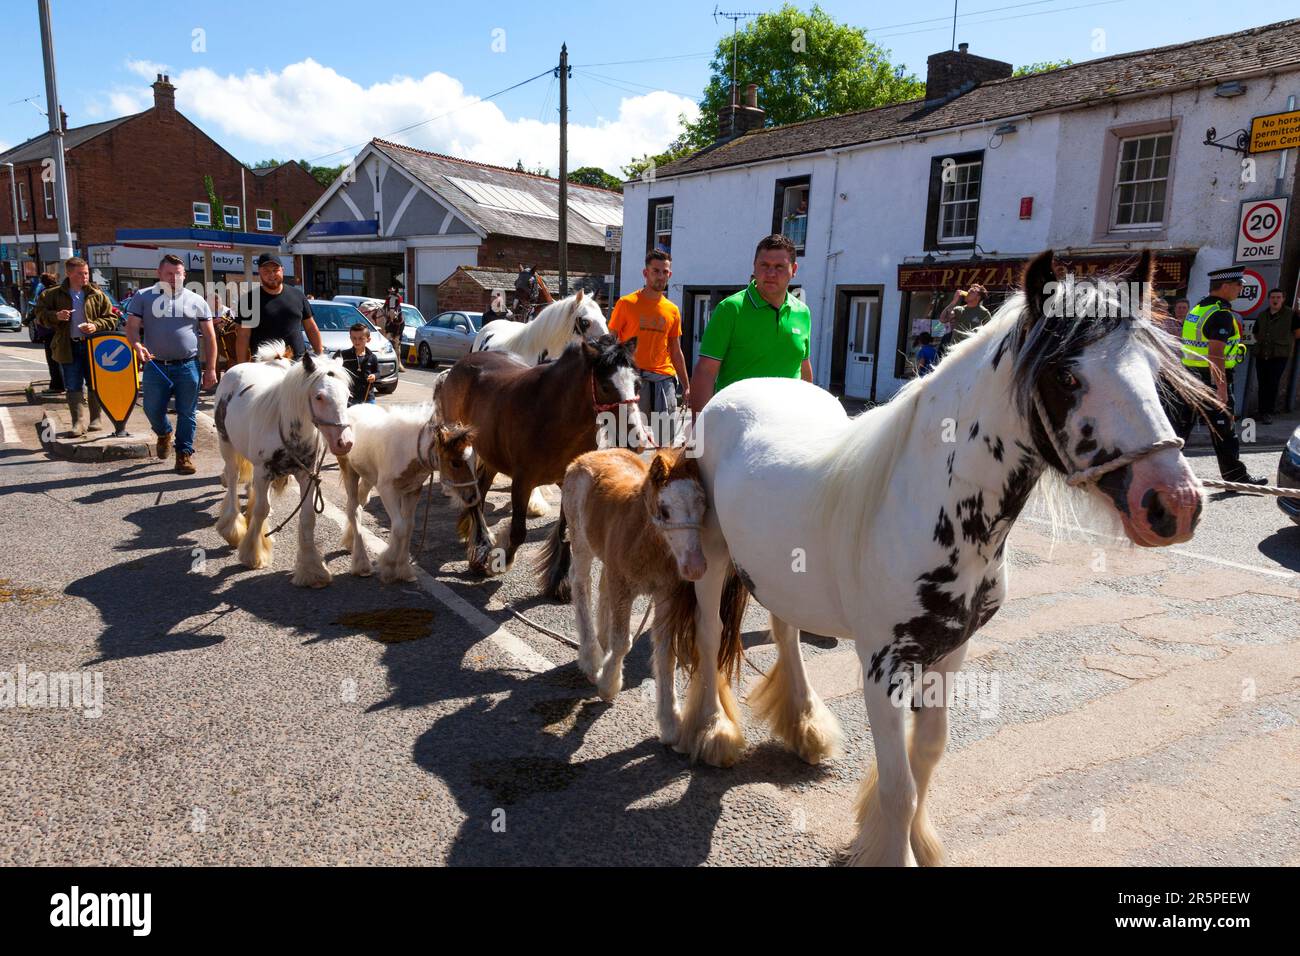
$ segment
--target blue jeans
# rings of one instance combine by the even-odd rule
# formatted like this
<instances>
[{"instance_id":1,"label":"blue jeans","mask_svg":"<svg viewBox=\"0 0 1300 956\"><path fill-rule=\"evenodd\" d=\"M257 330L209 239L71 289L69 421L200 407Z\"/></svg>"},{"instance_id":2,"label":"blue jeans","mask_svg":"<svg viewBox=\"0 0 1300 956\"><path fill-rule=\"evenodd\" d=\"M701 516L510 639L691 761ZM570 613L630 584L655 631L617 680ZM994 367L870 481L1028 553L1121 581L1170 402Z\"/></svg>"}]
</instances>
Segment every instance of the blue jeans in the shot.
<instances>
[{"instance_id":1,"label":"blue jeans","mask_svg":"<svg viewBox=\"0 0 1300 956\"><path fill-rule=\"evenodd\" d=\"M177 452L192 453L196 426L197 407L201 381L200 361L196 358L181 364L169 365L159 363L161 370L152 362L145 364L142 377L143 407L150 424L157 435L162 436L172 431L167 414L170 399L175 396L177 412L175 447Z\"/></svg>"},{"instance_id":2,"label":"blue jeans","mask_svg":"<svg viewBox=\"0 0 1300 956\"><path fill-rule=\"evenodd\" d=\"M71 345L73 361L69 363L59 363L67 392L80 392L89 387L90 380L89 355L86 340L72 340Z\"/></svg>"}]
</instances>

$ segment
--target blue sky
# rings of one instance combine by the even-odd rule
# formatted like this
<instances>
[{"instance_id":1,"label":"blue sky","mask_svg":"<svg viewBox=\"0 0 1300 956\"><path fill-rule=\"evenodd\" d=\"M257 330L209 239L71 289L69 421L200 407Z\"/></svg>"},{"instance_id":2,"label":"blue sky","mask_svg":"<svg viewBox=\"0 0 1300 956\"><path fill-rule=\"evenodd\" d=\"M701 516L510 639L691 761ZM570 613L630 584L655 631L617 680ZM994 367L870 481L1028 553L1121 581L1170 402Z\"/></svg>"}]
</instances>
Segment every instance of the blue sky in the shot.
<instances>
[{"instance_id":1,"label":"blue sky","mask_svg":"<svg viewBox=\"0 0 1300 956\"><path fill-rule=\"evenodd\" d=\"M153 73L165 66L178 87L179 109L242 160L305 158L337 164L374 134L491 163L556 166L557 90L546 76L485 104L472 101L540 73L557 63L560 44L567 41L575 74L570 84L571 166L592 163L611 170L636 155L663 147L706 84L710 51L731 23L713 18L714 3L673 0L626 6L583 2L460 4L395 0L373 3L226 0L206 11L142 0L52 0L61 98L74 127L148 106ZM960 0L956 40L970 42L971 52L1020 64L1049 59L1085 59L1184 41L1285 19L1296 12L1294 0L1267 0L1228 6L1214 0L1185 0L1175 5L1155 0ZM4 61L0 65L0 144L10 146L44 130L44 88L35 0L7 0ZM916 0L908 4L870 4L827 0L821 6L837 19L862 27L912 73L923 77L927 54L950 48L952 0ZM779 3L723 4L724 9L775 10Z\"/></svg>"}]
</instances>

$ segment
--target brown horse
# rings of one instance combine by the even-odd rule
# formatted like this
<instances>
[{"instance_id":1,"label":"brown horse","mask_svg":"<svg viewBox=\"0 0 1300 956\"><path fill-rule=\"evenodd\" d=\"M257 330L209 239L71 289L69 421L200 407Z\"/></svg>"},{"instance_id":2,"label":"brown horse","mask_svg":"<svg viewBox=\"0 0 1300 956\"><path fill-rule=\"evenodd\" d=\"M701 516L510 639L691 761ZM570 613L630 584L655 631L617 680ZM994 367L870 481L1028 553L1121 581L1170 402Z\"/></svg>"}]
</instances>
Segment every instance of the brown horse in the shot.
<instances>
[{"instance_id":1,"label":"brown horse","mask_svg":"<svg viewBox=\"0 0 1300 956\"><path fill-rule=\"evenodd\" d=\"M526 536L527 504L534 487L562 482L568 464L583 453L597 449L598 414L626 406L636 408L640 381L633 361L636 339L620 344L615 335L606 335L594 342L571 343L556 361L530 366L507 352L473 352L460 359L435 385L435 401L441 422L461 422L474 430L479 473L479 504L463 513L457 530L470 541L468 558L471 569L480 573L503 573ZM509 542L504 551L494 545L483 515L483 503L497 473L510 475L512 511Z\"/></svg>"},{"instance_id":2,"label":"brown horse","mask_svg":"<svg viewBox=\"0 0 1300 956\"><path fill-rule=\"evenodd\" d=\"M673 746L677 741L680 718L674 686L675 643L681 641L684 627L693 633L696 602L693 582L707 570L700 539L705 515L705 496L697 462L681 448L659 450L649 464L627 449L604 449L582 455L568 467L563 485L561 514L535 564L547 595L563 600L573 597L581 645L578 663L606 701L612 701L622 689L623 663L635 637L630 631L633 599L648 594L654 604L653 653L660 741ZM590 598L592 559L602 562L597 622L593 627Z\"/></svg>"}]
</instances>

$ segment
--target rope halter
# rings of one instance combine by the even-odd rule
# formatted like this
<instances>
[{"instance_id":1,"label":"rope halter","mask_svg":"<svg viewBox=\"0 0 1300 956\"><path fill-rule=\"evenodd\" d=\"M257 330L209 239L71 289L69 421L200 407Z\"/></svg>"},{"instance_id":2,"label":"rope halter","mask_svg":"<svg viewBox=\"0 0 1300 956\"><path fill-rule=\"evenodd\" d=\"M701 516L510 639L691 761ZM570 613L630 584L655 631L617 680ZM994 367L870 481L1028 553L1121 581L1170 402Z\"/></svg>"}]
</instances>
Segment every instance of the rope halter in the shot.
<instances>
[{"instance_id":1,"label":"rope halter","mask_svg":"<svg viewBox=\"0 0 1300 956\"><path fill-rule=\"evenodd\" d=\"M1073 459L1066 450L1056 431L1052 426L1039 392L1036 388L1033 393L1034 406L1042 427L1062 465L1068 469L1075 468L1065 479L1067 486L1077 487L1097 482L1103 476L1157 452L1170 448L1181 449L1184 445L1183 439L1175 437L1157 440L1144 448L1122 454L1107 462L1087 468L1077 468Z\"/></svg>"}]
</instances>

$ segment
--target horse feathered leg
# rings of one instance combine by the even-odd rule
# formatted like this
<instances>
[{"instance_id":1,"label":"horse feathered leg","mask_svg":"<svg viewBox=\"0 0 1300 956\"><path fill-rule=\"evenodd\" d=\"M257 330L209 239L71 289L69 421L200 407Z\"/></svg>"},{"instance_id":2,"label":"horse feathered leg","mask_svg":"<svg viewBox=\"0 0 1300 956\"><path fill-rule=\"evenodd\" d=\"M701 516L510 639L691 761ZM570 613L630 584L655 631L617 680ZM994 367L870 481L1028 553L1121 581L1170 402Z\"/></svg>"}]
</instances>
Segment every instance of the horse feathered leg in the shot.
<instances>
[{"instance_id":1,"label":"horse feathered leg","mask_svg":"<svg viewBox=\"0 0 1300 956\"><path fill-rule=\"evenodd\" d=\"M579 530L576 522L570 525L572 556L570 576L572 600L574 606L580 643L579 665L583 672L593 684L598 683L605 655L603 647L598 639L591 612L591 571L593 555L584 536ZM575 520L578 513L575 508Z\"/></svg>"},{"instance_id":2,"label":"horse feathered leg","mask_svg":"<svg viewBox=\"0 0 1300 956\"><path fill-rule=\"evenodd\" d=\"M273 562L274 548L272 539L265 534L265 523L270 511L269 496L271 479L262 468L257 468L248 487L248 504L249 514L247 531L239 545L238 558L245 566L254 569L270 567Z\"/></svg>"},{"instance_id":3,"label":"horse feathered leg","mask_svg":"<svg viewBox=\"0 0 1300 956\"><path fill-rule=\"evenodd\" d=\"M359 525L359 512L364 503L364 497L360 492L365 485L364 481L354 469L346 465L346 459L340 462L341 477L347 496L346 514L347 522L343 535L343 547L351 549L351 562L350 573L356 576L371 576L372 568Z\"/></svg>"},{"instance_id":4,"label":"horse feathered leg","mask_svg":"<svg viewBox=\"0 0 1300 956\"><path fill-rule=\"evenodd\" d=\"M875 747L875 761L861 785L856 810L859 833L849 849L849 861L852 865L871 866L907 866L916 864L910 841L911 826L916 810L916 789L909 763L905 727L906 709L891 699L886 677L877 680L865 679L864 687L867 715ZM860 658L868 658L873 644L866 634L856 638ZM868 665L864 660L864 673L868 673Z\"/></svg>"},{"instance_id":5,"label":"horse feathered leg","mask_svg":"<svg viewBox=\"0 0 1300 956\"><path fill-rule=\"evenodd\" d=\"M623 662L632 645L633 636L630 632L633 595L628 583L618 580L613 574L605 573L602 577L602 603L608 607L607 620L609 629L606 633L607 656L598 682L598 691L603 700L611 703L622 689L623 677Z\"/></svg>"},{"instance_id":6,"label":"horse feathered leg","mask_svg":"<svg viewBox=\"0 0 1300 956\"><path fill-rule=\"evenodd\" d=\"M910 765L917 792L917 804L911 827L910 842L918 864L924 866L938 866L944 863L943 843L928 818L927 797L931 776L945 750L948 738L948 677L961 669L967 646L963 645L948 655L927 671L939 674L944 678L944 697L941 706L923 706L915 710L909 752Z\"/></svg>"},{"instance_id":7,"label":"horse feathered leg","mask_svg":"<svg viewBox=\"0 0 1300 956\"><path fill-rule=\"evenodd\" d=\"M817 765L825 758L836 755L839 749L840 731L839 723L809 684L801 654L798 629L771 614L771 631L778 650L778 660L749 694L748 703L758 719L770 725L772 733L807 763Z\"/></svg>"},{"instance_id":8,"label":"horse feathered leg","mask_svg":"<svg viewBox=\"0 0 1300 956\"><path fill-rule=\"evenodd\" d=\"M230 546L237 547L245 536L247 529L247 522L239 507L239 485L243 467L248 462L229 443L223 440L219 443L224 464L223 475L225 490L222 506L215 529Z\"/></svg>"},{"instance_id":9,"label":"horse feathered leg","mask_svg":"<svg viewBox=\"0 0 1300 956\"><path fill-rule=\"evenodd\" d=\"M527 511L528 517L536 518L548 516L551 512L551 506L544 496L541 487L536 487L532 491L529 497Z\"/></svg>"},{"instance_id":10,"label":"horse feathered leg","mask_svg":"<svg viewBox=\"0 0 1300 956\"><path fill-rule=\"evenodd\" d=\"M676 743L679 735L681 715L678 707L675 680L675 668L676 660L672 639L666 614L661 616L660 609L656 607L652 629L653 641L653 666L656 695L656 712L660 742L670 746Z\"/></svg>"},{"instance_id":11,"label":"horse feathered leg","mask_svg":"<svg viewBox=\"0 0 1300 956\"><path fill-rule=\"evenodd\" d=\"M298 538L294 572L290 581L296 586L319 588L327 586L333 578L325 564L315 540L316 513L310 490L312 486L310 475L300 471L295 474L300 494L306 498L298 513Z\"/></svg>"},{"instance_id":12,"label":"horse feathered leg","mask_svg":"<svg viewBox=\"0 0 1300 956\"><path fill-rule=\"evenodd\" d=\"M391 482L381 481L378 487L380 495L390 519L390 533L388 546L378 560L381 581L391 583L397 581L412 581L417 578L409 558L409 544L414 522L414 509L418 495L403 496Z\"/></svg>"}]
</instances>

